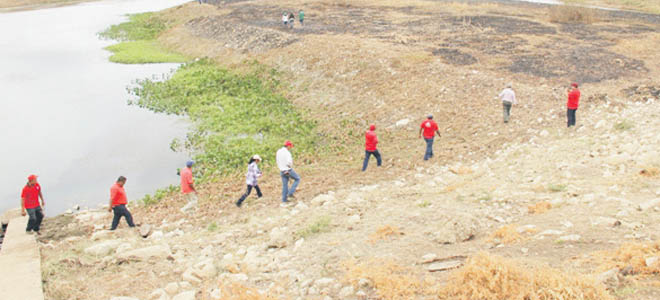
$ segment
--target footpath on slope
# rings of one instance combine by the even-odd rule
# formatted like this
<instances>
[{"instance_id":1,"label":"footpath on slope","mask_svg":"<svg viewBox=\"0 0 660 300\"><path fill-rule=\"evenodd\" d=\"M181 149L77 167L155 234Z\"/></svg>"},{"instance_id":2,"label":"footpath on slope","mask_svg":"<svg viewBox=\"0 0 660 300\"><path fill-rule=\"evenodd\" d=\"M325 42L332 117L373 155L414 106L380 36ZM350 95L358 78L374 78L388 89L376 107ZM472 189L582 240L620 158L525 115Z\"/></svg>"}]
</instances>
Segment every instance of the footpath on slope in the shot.
<instances>
[{"instance_id":1,"label":"footpath on slope","mask_svg":"<svg viewBox=\"0 0 660 300\"><path fill-rule=\"evenodd\" d=\"M11 300L21 300L25 299L36 300L44 299L41 275L41 260L37 243L34 236L25 233L24 229L28 221L28 217L18 217L10 220L7 229L0 254L0 295L2 295L2 299Z\"/></svg>"}]
</instances>

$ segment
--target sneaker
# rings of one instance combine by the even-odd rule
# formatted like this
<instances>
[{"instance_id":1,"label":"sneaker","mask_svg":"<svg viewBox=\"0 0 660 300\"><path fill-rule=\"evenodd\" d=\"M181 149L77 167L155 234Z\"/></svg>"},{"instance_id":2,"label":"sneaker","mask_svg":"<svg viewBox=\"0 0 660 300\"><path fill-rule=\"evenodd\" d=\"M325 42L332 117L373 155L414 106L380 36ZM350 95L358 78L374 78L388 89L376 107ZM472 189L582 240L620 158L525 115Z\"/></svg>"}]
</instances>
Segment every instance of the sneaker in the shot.
<instances>
[{"instance_id":1,"label":"sneaker","mask_svg":"<svg viewBox=\"0 0 660 300\"><path fill-rule=\"evenodd\" d=\"M235 202L236 206L240 208L242 204L241 202L236 202L236 204Z\"/></svg>"},{"instance_id":2,"label":"sneaker","mask_svg":"<svg viewBox=\"0 0 660 300\"><path fill-rule=\"evenodd\" d=\"M296 196L295 198L294 194L290 194L289 193L288 198L294 198L295 200Z\"/></svg>"}]
</instances>

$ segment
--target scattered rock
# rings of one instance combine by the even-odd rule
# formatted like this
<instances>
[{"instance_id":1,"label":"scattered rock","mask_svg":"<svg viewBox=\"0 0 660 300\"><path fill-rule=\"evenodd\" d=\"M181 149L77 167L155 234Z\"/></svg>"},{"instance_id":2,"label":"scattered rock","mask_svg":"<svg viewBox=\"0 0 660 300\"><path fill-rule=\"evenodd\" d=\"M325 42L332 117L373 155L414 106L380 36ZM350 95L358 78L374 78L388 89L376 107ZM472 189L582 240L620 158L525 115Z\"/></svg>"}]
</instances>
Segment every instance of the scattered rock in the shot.
<instances>
[{"instance_id":1,"label":"scattered rock","mask_svg":"<svg viewBox=\"0 0 660 300\"><path fill-rule=\"evenodd\" d=\"M517 227L516 231L519 233L528 233L535 232L537 226L532 224L528 224L530 225L525 225Z\"/></svg>"},{"instance_id":2,"label":"scattered rock","mask_svg":"<svg viewBox=\"0 0 660 300\"><path fill-rule=\"evenodd\" d=\"M326 287L328 287L335 282L335 279L325 277L327 278L321 278L315 281L314 284L317 288L322 289Z\"/></svg>"},{"instance_id":3,"label":"scattered rock","mask_svg":"<svg viewBox=\"0 0 660 300\"><path fill-rule=\"evenodd\" d=\"M659 258L657 257L649 257L645 259L645 265L652 268L656 266L657 266Z\"/></svg>"},{"instance_id":4,"label":"scattered rock","mask_svg":"<svg viewBox=\"0 0 660 300\"><path fill-rule=\"evenodd\" d=\"M147 238L152 232L152 226L148 224L143 224L143 225L139 227L139 233L143 238Z\"/></svg>"},{"instance_id":5,"label":"scattered rock","mask_svg":"<svg viewBox=\"0 0 660 300\"><path fill-rule=\"evenodd\" d=\"M644 211L657 206L659 203L660 205L660 198L656 198L656 199L649 200L643 203L639 204L638 208L637 209L641 211Z\"/></svg>"},{"instance_id":6,"label":"scattered rock","mask_svg":"<svg viewBox=\"0 0 660 300\"><path fill-rule=\"evenodd\" d=\"M118 255L119 258L125 258L123 259L134 258L140 260L144 260L153 257L163 258L167 257L171 255L171 251L168 245L156 245L133 250L127 251Z\"/></svg>"},{"instance_id":7,"label":"scattered rock","mask_svg":"<svg viewBox=\"0 0 660 300\"><path fill-rule=\"evenodd\" d=\"M614 287L619 285L620 280L619 275L619 271L617 268L613 268L598 275L598 280L603 283L609 286L613 286Z\"/></svg>"},{"instance_id":8,"label":"scattered rock","mask_svg":"<svg viewBox=\"0 0 660 300\"><path fill-rule=\"evenodd\" d=\"M171 282L166 285L164 289L167 293L171 295L176 294L179 290L179 284L176 282Z\"/></svg>"},{"instance_id":9,"label":"scattered rock","mask_svg":"<svg viewBox=\"0 0 660 300\"><path fill-rule=\"evenodd\" d=\"M312 199L311 202L316 205L322 205L326 202L331 202L336 199L335 198L333 195L329 194L321 194Z\"/></svg>"},{"instance_id":10,"label":"scattered rock","mask_svg":"<svg viewBox=\"0 0 660 300\"><path fill-rule=\"evenodd\" d=\"M396 127L400 127L405 126L408 124L409 124L410 120L406 118L407 119L402 119L396 122L395 125Z\"/></svg>"},{"instance_id":11,"label":"scattered rock","mask_svg":"<svg viewBox=\"0 0 660 300\"><path fill-rule=\"evenodd\" d=\"M339 293L339 298L341 299L345 299L350 297L353 296L354 292L354 288L351 286L347 286L343 288L342 288Z\"/></svg>"},{"instance_id":12,"label":"scattered rock","mask_svg":"<svg viewBox=\"0 0 660 300\"><path fill-rule=\"evenodd\" d=\"M424 264L434 262L437 257L437 255L433 253L430 253L423 256L422 257L421 263Z\"/></svg>"},{"instance_id":13,"label":"scattered rock","mask_svg":"<svg viewBox=\"0 0 660 300\"><path fill-rule=\"evenodd\" d=\"M557 240L560 242L572 242L579 241L581 238L581 236L576 234L572 234L570 235L562 236Z\"/></svg>"},{"instance_id":14,"label":"scattered rock","mask_svg":"<svg viewBox=\"0 0 660 300\"><path fill-rule=\"evenodd\" d=\"M107 239L114 236L114 232L109 230L101 230L93 233L91 237L91 240L95 241L98 240Z\"/></svg>"},{"instance_id":15,"label":"scattered rock","mask_svg":"<svg viewBox=\"0 0 660 300\"><path fill-rule=\"evenodd\" d=\"M372 286L372 281L366 278L360 278L358 281L358 286L361 288L368 288Z\"/></svg>"},{"instance_id":16,"label":"scattered rock","mask_svg":"<svg viewBox=\"0 0 660 300\"><path fill-rule=\"evenodd\" d=\"M275 248L282 248L287 246L289 238L289 234L287 233L288 229L285 227L276 227L271 230L271 231L269 235L270 237L269 244L268 242L268 247Z\"/></svg>"},{"instance_id":17,"label":"scattered rock","mask_svg":"<svg viewBox=\"0 0 660 300\"><path fill-rule=\"evenodd\" d=\"M443 244L452 244L469 240L474 237L482 226L480 220L473 216L468 214L454 215L444 222L441 222L436 225L438 229L436 232L430 233L432 236L435 242Z\"/></svg>"},{"instance_id":18,"label":"scattered rock","mask_svg":"<svg viewBox=\"0 0 660 300\"><path fill-rule=\"evenodd\" d=\"M574 226L573 223L567 220L565 220L561 222L562 225L567 228L570 228Z\"/></svg>"},{"instance_id":19,"label":"scattered rock","mask_svg":"<svg viewBox=\"0 0 660 300\"><path fill-rule=\"evenodd\" d=\"M359 223L360 219L360 215L356 214L349 217L348 216L347 223L351 225L355 225L355 224Z\"/></svg>"},{"instance_id":20,"label":"scattered rock","mask_svg":"<svg viewBox=\"0 0 660 300\"><path fill-rule=\"evenodd\" d=\"M429 272L433 272L449 270L452 269L457 268L463 265L463 261L458 260L454 260L452 261L447 261L439 262L431 264L426 268Z\"/></svg>"},{"instance_id":21,"label":"scattered rock","mask_svg":"<svg viewBox=\"0 0 660 300\"><path fill-rule=\"evenodd\" d=\"M154 231L150 236L151 239L160 239L164 237L164 235L162 231Z\"/></svg>"},{"instance_id":22,"label":"scattered rock","mask_svg":"<svg viewBox=\"0 0 660 300\"><path fill-rule=\"evenodd\" d=\"M157 289L152 292L149 296L149 299L152 300L170 300L170 296L168 294L165 290L161 288L162 289Z\"/></svg>"},{"instance_id":23,"label":"scattered rock","mask_svg":"<svg viewBox=\"0 0 660 300\"><path fill-rule=\"evenodd\" d=\"M563 234L563 231L555 230L546 230L536 235L539 236L557 235L559 235Z\"/></svg>"},{"instance_id":24,"label":"scattered rock","mask_svg":"<svg viewBox=\"0 0 660 300\"><path fill-rule=\"evenodd\" d=\"M203 279L209 278L214 276L217 275L217 269L212 258L207 258L202 260L193 266L193 274Z\"/></svg>"},{"instance_id":25,"label":"scattered rock","mask_svg":"<svg viewBox=\"0 0 660 300\"><path fill-rule=\"evenodd\" d=\"M214 289L210 291L209 297L212 299L216 300L220 300L222 296L221 291L218 289Z\"/></svg>"}]
</instances>

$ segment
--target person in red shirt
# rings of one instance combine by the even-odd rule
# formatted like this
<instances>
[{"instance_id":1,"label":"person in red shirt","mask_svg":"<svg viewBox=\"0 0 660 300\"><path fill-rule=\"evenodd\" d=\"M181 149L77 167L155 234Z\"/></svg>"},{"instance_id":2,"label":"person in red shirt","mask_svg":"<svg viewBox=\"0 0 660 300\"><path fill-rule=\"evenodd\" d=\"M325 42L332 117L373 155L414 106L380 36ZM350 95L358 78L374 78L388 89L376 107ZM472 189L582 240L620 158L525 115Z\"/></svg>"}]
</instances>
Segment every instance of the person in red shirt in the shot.
<instances>
[{"instance_id":1,"label":"person in red shirt","mask_svg":"<svg viewBox=\"0 0 660 300\"><path fill-rule=\"evenodd\" d=\"M580 96L580 92L578 88L578 84L572 82L571 87L568 91L567 110L567 127L575 126L576 120L576 110L578 109Z\"/></svg>"},{"instance_id":2,"label":"person in red shirt","mask_svg":"<svg viewBox=\"0 0 660 300\"><path fill-rule=\"evenodd\" d=\"M117 227L122 216L123 216L130 227L135 227L130 211L126 207L127 202L127 198L126 193L124 189L124 185L127 179L123 176L120 176L110 190L110 206L107 211L113 211L114 215L111 228L110 230L115 230Z\"/></svg>"},{"instance_id":3,"label":"person in red shirt","mask_svg":"<svg viewBox=\"0 0 660 300\"><path fill-rule=\"evenodd\" d=\"M437 124L433 120L433 115L428 115L426 120L420 124L419 136L420 138L423 136L427 146L426 151L424 156L424 160L427 160L433 157L433 150L432 148L435 134L440 135Z\"/></svg>"},{"instance_id":4,"label":"person in red shirt","mask_svg":"<svg viewBox=\"0 0 660 300\"><path fill-rule=\"evenodd\" d=\"M193 212L196 208L198 200L196 190L194 186L194 180L192 172L192 166L194 165L194 161L191 160L186 162L186 168L180 171L181 183L181 191L183 195L184 195L188 202L181 210L182 212L186 213Z\"/></svg>"},{"instance_id":5,"label":"person in red shirt","mask_svg":"<svg viewBox=\"0 0 660 300\"><path fill-rule=\"evenodd\" d=\"M28 176L28 181L21 194L21 212L22 216L29 215L29 219L27 225L26 232L30 233L31 230L38 234L39 234L40 226L44 216L42 206L45 206L45 202L42 194L40 185L37 182L37 176L35 175ZM41 198L41 207L39 203L39 198Z\"/></svg>"},{"instance_id":6,"label":"person in red shirt","mask_svg":"<svg viewBox=\"0 0 660 300\"><path fill-rule=\"evenodd\" d=\"M375 156L377 160L377 166L381 166L382 162L381 155L377 149L378 139L376 133L375 134L376 127L372 124L369 129L365 134L365 158L363 162L363 166L362 171L365 171L367 168L369 160L371 155Z\"/></svg>"}]
</instances>

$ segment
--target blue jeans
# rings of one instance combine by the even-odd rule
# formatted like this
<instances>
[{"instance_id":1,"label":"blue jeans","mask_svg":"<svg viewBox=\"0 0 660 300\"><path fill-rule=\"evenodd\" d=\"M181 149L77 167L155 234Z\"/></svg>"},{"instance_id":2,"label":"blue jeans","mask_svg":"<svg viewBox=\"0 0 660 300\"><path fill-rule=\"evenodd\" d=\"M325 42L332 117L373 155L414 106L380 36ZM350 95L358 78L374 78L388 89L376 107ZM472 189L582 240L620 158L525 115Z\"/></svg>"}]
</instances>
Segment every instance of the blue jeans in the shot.
<instances>
[{"instance_id":1,"label":"blue jeans","mask_svg":"<svg viewBox=\"0 0 660 300\"><path fill-rule=\"evenodd\" d=\"M124 217L130 228L131 227L135 227L130 211L126 208L124 204L121 204L116 206L112 208L114 214L110 230L115 230L117 227L122 216L123 217Z\"/></svg>"},{"instance_id":2,"label":"blue jeans","mask_svg":"<svg viewBox=\"0 0 660 300\"><path fill-rule=\"evenodd\" d=\"M424 139L426 143L426 151L424 156L424 160L428 160L429 158L433 157L433 148L432 150L433 145L434 137L430 138L424 138Z\"/></svg>"},{"instance_id":3,"label":"blue jeans","mask_svg":"<svg viewBox=\"0 0 660 300\"><path fill-rule=\"evenodd\" d=\"M44 215L40 206L39 206L35 208L30 208L26 209L27 215L28 213L29 219L27 225L26 231L28 231L32 230L36 232L39 232L41 223L44 217Z\"/></svg>"},{"instance_id":4,"label":"blue jeans","mask_svg":"<svg viewBox=\"0 0 660 300\"><path fill-rule=\"evenodd\" d=\"M569 109L571 108L567 109L567 127L575 126L576 122L576 110L578 109Z\"/></svg>"},{"instance_id":5,"label":"blue jeans","mask_svg":"<svg viewBox=\"0 0 660 300\"><path fill-rule=\"evenodd\" d=\"M363 162L363 166L362 171L365 171L368 165L369 160L371 155L373 155L376 157L377 161L377 166L381 166L382 162L381 156L377 149L373 151L365 151L365 158Z\"/></svg>"},{"instance_id":6,"label":"blue jeans","mask_svg":"<svg viewBox=\"0 0 660 300\"><path fill-rule=\"evenodd\" d=\"M300 181L300 176L292 169L291 169L287 171L282 171L280 172L282 180L282 202L287 202L287 197L293 195ZM290 190L288 186L289 180L290 178L294 180L294 183L292 184ZM284 172L288 172L288 174L286 173Z\"/></svg>"}]
</instances>

